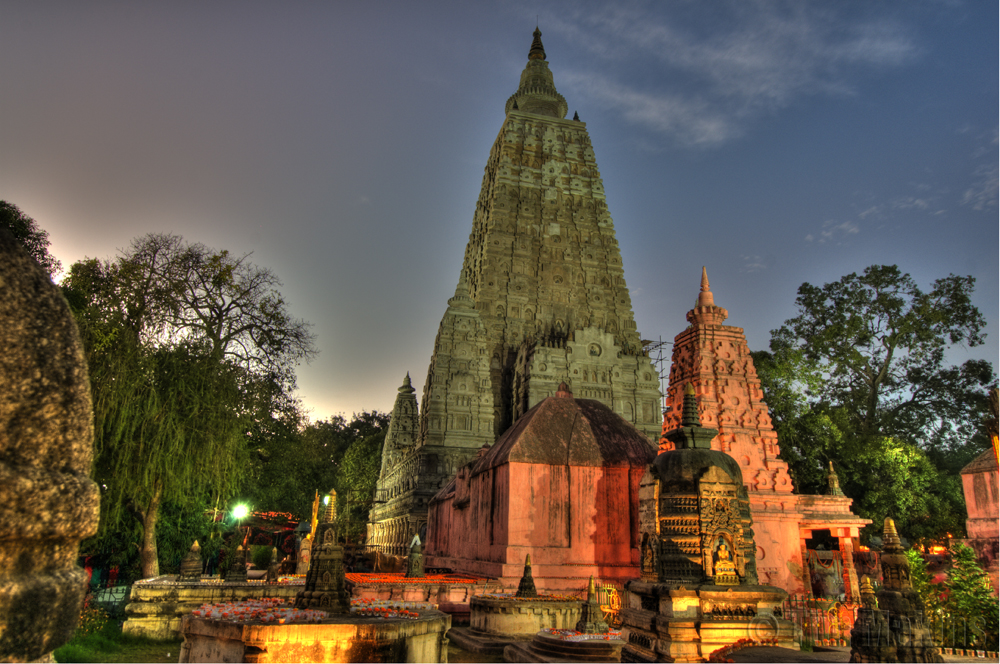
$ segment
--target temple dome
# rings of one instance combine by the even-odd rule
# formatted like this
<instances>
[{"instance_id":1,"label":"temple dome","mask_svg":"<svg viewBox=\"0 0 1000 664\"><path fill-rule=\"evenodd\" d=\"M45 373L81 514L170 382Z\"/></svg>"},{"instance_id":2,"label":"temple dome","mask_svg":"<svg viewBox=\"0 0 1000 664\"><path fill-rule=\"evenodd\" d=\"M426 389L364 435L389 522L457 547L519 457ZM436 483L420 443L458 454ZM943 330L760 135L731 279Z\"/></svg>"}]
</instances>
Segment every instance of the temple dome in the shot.
<instances>
[{"instance_id":1,"label":"temple dome","mask_svg":"<svg viewBox=\"0 0 1000 664\"><path fill-rule=\"evenodd\" d=\"M623 418L601 402L589 399L576 399L563 383L556 395L543 400L525 414L474 464L473 475L510 462L554 465L619 467L648 465L656 454L648 438Z\"/></svg>"},{"instance_id":2,"label":"temple dome","mask_svg":"<svg viewBox=\"0 0 1000 664\"><path fill-rule=\"evenodd\" d=\"M729 476L735 485L742 486L742 473L737 461L724 452L710 449L690 448L674 450L660 454L653 463L662 484L678 491L696 491L698 481L713 467L721 469Z\"/></svg>"}]
</instances>

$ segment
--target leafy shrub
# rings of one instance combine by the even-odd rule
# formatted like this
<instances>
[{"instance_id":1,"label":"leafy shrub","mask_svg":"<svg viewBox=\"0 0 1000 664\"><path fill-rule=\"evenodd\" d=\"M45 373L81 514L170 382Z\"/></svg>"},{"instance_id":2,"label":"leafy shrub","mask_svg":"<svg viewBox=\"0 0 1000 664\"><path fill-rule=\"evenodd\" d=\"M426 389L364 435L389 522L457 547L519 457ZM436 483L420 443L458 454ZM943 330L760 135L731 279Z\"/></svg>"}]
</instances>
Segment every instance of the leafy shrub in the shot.
<instances>
[{"instance_id":1,"label":"leafy shrub","mask_svg":"<svg viewBox=\"0 0 1000 664\"><path fill-rule=\"evenodd\" d=\"M260 569L267 569L271 559L272 549L273 547L269 545L251 545L251 559L255 568Z\"/></svg>"},{"instance_id":2,"label":"leafy shrub","mask_svg":"<svg viewBox=\"0 0 1000 664\"><path fill-rule=\"evenodd\" d=\"M88 594L85 599L81 613L79 625L73 638L82 637L101 632L109 621L109 615L95 600L94 595Z\"/></svg>"}]
</instances>

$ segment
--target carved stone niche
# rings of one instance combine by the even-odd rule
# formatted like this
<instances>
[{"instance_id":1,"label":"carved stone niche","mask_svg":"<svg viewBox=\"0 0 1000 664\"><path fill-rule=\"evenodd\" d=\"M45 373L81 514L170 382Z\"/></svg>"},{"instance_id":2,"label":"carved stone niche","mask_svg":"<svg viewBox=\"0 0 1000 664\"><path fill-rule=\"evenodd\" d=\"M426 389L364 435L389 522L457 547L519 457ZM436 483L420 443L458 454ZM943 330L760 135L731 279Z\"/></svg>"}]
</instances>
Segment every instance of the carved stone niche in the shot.
<instances>
[{"instance_id":1,"label":"carved stone niche","mask_svg":"<svg viewBox=\"0 0 1000 664\"><path fill-rule=\"evenodd\" d=\"M79 542L97 531L100 490L89 477L93 448L92 410L87 369L77 328L62 293L39 266L6 231L0 230L0 449L0 661L30 661L42 659L70 639L78 623L86 582L85 572L76 564Z\"/></svg>"}]
</instances>

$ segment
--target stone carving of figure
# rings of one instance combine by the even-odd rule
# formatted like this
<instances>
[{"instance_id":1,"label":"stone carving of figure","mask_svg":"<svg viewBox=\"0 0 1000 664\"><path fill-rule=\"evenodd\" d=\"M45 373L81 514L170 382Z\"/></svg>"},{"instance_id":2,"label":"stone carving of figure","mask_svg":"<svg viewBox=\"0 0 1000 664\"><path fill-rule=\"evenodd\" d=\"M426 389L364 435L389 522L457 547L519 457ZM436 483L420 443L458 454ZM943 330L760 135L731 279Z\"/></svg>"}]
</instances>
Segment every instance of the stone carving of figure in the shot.
<instances>
[{"instance_id":1,"label":"stone carving of figure","mask_svg":"<svg viewBox=\"0 0 1000 664\"><path fill-rule=\"evenodd\" d=\"M299 575L307 574L311 555L312 539L311 533L303 539L300 545L295 573Z\"/></svg>"}]
</instances>

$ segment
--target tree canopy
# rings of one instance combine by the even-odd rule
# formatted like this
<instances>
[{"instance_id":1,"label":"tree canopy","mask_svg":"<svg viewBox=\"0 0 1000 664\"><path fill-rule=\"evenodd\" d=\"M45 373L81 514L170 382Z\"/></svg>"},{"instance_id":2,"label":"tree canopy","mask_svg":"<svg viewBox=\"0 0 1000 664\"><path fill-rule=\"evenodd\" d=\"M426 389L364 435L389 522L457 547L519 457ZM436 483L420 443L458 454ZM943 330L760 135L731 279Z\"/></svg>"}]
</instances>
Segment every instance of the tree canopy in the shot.
<instances>
[{"instance_id":1,"label":"tree canopy","mask_svg":"<svg viewBox=\"0 0 1000 664\"><path fill-rule=\"evenodd\" d=\"M175 235L150 235L136 240L119 258L103 261L89 259L73 264L63 286L78 321L91 373L95 418L95 478L104 487L101 534L123 528L125 515L135 516L143 535L141 551L143 577L157 575L156 527L160 508L165 501L180 505L206 504L232 496L249 471L249 448L274 432L273 421L293 406L294 364L316 353L306 324L288 315L273 274L227 252L185 243Z\"/></svg>"},{"instance_id":2,"label":"tree canopy","mask_svg":"<svg viewBox=\"0 0 1000 664\"><path fill-rule=\"evenodd\" d=\"M19 241L42 268L52 277L61 270L61 264L49 251L50 242L48 236L48 232L40 228L36 221L21 211L16 205L0 200L0 227L9 231Z\"/></svg>"},{"instance_id":3,"label":"tree canopy","mask_svg":"<svg viewBox=\"0 0 1000 664\"><path fill-rule=\"evenodd\" d=\"M960 344L971 347L983 344L985 319L971 301L975 279L953 275L936 280L928 293L920 289L911 277L894 266L870 266L860 275L853 273L824 286L801 285L797 300L798 314L772 333L771 352L754 352L754 360L782 447L782 457L789 463L799 491L821 493L828 461L835 461L845 493L854 498L858 512L879 524L889 515L909 538L940 538L963 529L964 513L958 470L986 446L980 423L987 406L987 389L995 377L989 362L973 359L954 367L946 362L949 347Z\"/></svg>"}]
</instances>

